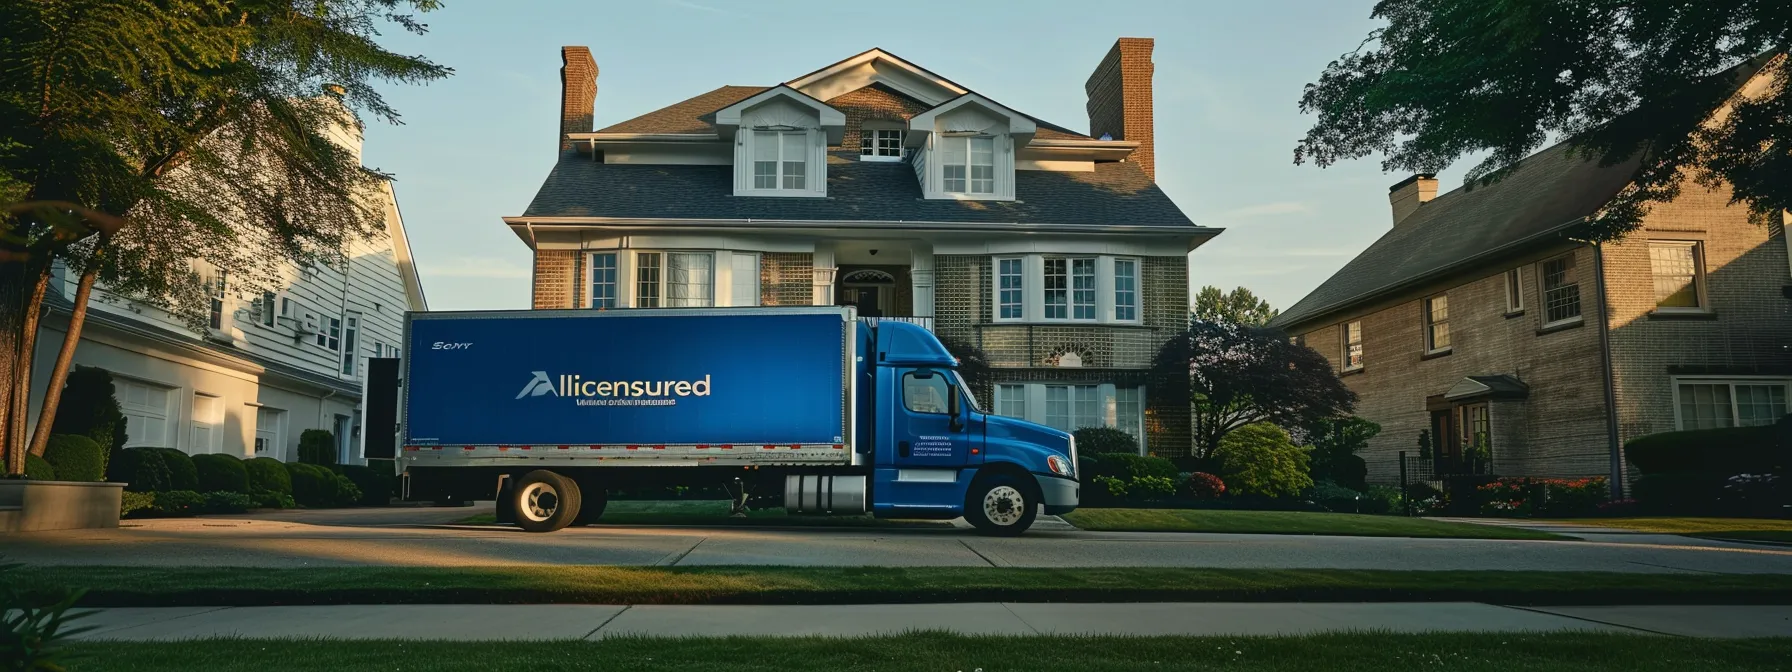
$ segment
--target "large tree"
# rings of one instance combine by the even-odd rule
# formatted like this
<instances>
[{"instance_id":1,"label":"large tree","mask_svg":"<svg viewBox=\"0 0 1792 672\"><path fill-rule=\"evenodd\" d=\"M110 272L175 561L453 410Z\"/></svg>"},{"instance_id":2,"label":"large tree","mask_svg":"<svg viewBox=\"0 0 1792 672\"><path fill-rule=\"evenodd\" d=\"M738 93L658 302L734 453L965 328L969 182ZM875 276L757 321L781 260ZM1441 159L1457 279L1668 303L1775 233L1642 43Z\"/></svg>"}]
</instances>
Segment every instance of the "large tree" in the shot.
<instances>
[{"instance_id":1,"label":"large tree","mask_svg":"<svg viewBox=\"0 0 1792 672\"><path fill-rule=\"evenodd\" d=\"M422 57L391 53L376 42L382 24L424 33L413 13L437 9L435 0L13 0L0 4L0 197L8 206L0 230L0 364L0 375L13 382L0 391L0 445L7 449L7 473L17 473L23 462L26 387L38 318L53 262L61 261L81 276L74 315L55 373L66 372L91 287L96 281L199 324L210 290L252 293L278 286L284 264L338 260L349 239L380 235L383 212L370 198L388 176L365 168L342 135L358 133L363 114L396 123L399 117L374 87L379 82L420 83L446 76L451 71ZM89 209L123 224L69 245L69 216ZM60 386L54 374L43 414L52 417Z\"/></svg>"},{"instance_id":2,"label":"large tree","mask_svg":"<svg viewBox=\"0 0 1792 672\"><path fill-rule=\"evenodd\" d=\"M1162 379L1187 379L1196 457L1208 457L1226 435L1243 426L1268 421L1284 428L1303 428L1350 413L1357 396L1342 384L1323 355L1290 339L1278 330L1225 323L1195 321L1188 330L1172 338L1158 354L1156 367Z\"/></svg>"},{"instance_id":3,"label":"large tree","mask_svg":"<svg viewBox=\"0 0 1792 672\"><path fill-rule=\"evenodd\" d=\"M1238 287L1227 293L1216 286L1209 285L1202 288L1197 294L1192 307L1193 320L1255 326L1263 326L1280 313L1265 300L1261 299L1245 287Z\"/></svg>"},{"instance_id":4,"label":"large tree","mask_svg":"<svg viewBox=\"0 0 1792 672\"><path fill-rule=\"evenodd\" d=\"M1470 182L1497 178L1538 147L1557 138L1568 138L1581 155L1610 165L1641 155L1632 185L1590 222L1589 237L1606 240L1634 230L1651 205L1674 198L1688 177L1704 186L1731 185L1735 202L1746 203L1757 223L1777 222L1792 202L1792 85L1783 56L1792 38L1792 1L1763 0L1381 0L1372 15L1386 22L1357 48L1329 64L1316 83L1307 86L1299 107L1318 119L1294 152L1296 164L1310 159L1319 166L1380 153L1387 171L1434 173L1467 154L1487 154L1467 175ZM1735 97L1739 79L1764 65L1773 85L1758 95ZM1712 117L1727 100L1735 105L1729 116Z\"/></svg>"}]
</instances>

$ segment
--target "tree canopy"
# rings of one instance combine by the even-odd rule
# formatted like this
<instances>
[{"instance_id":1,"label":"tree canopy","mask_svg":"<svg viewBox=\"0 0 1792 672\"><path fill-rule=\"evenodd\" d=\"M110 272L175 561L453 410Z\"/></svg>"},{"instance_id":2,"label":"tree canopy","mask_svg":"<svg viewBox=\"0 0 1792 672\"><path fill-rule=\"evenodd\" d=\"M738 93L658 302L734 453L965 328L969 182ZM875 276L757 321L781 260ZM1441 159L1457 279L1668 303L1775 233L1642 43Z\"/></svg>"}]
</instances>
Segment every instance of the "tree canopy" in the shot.
<instances>
[{"instance_id":1,"label":"tree canopy","mask_svg":"<svg viewBox=\"0 0 1792 672\"><path fill-rule=\"evenodd\" d=\"M1292 342L1279 330L1195 320L1187 331L1172 338L1159 353L1155 367L1165 380L1185 371L1188 383L1196 457L1208 456L1230 432L1252 423L1269 422L1285 428L1312 427L1321 421L1349 414L1357 396L1342 384L1323 355L1307 347Z\"/></svg>"},{"instance_id":2,"label":"tree canopy","mask_svg":"<svg viewBox=\"0 0 1792 672\"><path fill-rule=\"evenodd\" d=\"M1196 295L1192 308L1193 320L1251 326L1263 326L1279 314L1279 310L1271 308L1267 301L1255 296L1249 289L1241 286L1227 293L1217 287L1209 285L1202 288Z\"/></svg>"},{"instance_id":3,"label":"tree canopy","mask_svg":"<svg viewBox=\"0 0 1792 672\"><path fill-rule=\"evenodd\" d=\"M1674 198L1688 178L1703 186L1731 185L1734 202L1746 203L1757 223L1775 222L1792 203L1792 92L1783 55L1792 39L1792 4L1782 0L1380 0L1372 14L1388 24L1370 33L1357 49L1330 63L1300 99L1300 109L1318 118L1294 152L1295 163L1311 160L1320 166L1380 153L1389 172L1435 173L1463 156L1485 153L1487 157L1467 173L1470 184L1497 178L1541 145L1566 138L1582 156L1612 165L1640 156L1633 184L1589 222L1588 236L1606 240L1634 230L1651 205ZM1741 79L1764 66L1773 85L1753 96L1735 96ZM1727 101L1735 105L1728 116L1713 116Z\"/></svg>"}]
</instances>

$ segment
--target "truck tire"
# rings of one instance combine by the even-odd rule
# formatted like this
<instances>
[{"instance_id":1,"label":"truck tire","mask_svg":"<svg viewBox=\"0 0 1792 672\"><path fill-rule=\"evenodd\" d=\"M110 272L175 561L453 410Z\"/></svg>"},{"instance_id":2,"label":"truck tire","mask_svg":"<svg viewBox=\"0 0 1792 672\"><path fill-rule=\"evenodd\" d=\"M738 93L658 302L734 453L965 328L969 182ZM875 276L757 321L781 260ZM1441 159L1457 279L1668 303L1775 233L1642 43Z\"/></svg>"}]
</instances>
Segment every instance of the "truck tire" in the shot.
<instances>
[{"instance_id":1,"label":"truck tire","mask_svg":"<svg viewBox=\"0 0 1792 672\"><path fill-rule=\"evenodd\" d=\"M570 479L550 471L536 470L525 475L510 488L510 503L515 512L515 521L518 527L528 532L551 532L567 527L578 517L581 501L580 492L576 483Z\"/></svg>"},{"instance_id":2,"label":"truck tire","mask_svg":"<svg viewBox=\"0 0 1792 672\"><path fill-rule=\"evenodd\" d=\"M607 492L601 485L589 482L578 486L580 493L580 509L572 524L574 526L583 526L598 523L607 506Z\"/></svg>"},{"instance_id":3,"label":"truck tire","mask_svg":"<svg viewBox=\"0 0 1792 672\"><path fill-rule=\"evenodd\" d=\"M966 501L964 517L984 536L1018 536L1029 528L1036 518L1039 502L1033 485L1016 476L1008 474L996 474L975 480Z\"/></svg>"}]
</instances>

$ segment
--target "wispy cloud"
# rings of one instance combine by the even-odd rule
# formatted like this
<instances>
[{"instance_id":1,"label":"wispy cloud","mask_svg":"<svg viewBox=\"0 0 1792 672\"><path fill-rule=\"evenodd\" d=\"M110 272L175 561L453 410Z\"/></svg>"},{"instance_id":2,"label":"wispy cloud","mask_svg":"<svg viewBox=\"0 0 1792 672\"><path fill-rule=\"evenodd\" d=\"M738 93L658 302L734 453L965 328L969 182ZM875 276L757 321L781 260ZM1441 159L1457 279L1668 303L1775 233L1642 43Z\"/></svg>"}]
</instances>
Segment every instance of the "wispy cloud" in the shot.
<instances>
[{"instance_id":1,"label":"wispy cloud","mask_svg":"<svg viewBox=\"0 0 1792 672\"><path fill-rule=\"evenodd\" d=\"M741 16L738 12L727 9L689 0L659 0L662 4L705 12L714 14L730 16Z\"/></svg>"},{"instance_id":2,"label":"wispy cloud","mask_svg":"<svg viewBox=\"0 0 1792 672\"><path fill-rule=\"evenodd\" d=\"M500 279L527 278L530 274L527 267L505 259L485 257L454 257L446 260L442 263L425 264L421 271L426 275L440 277L485 278Z\"/></svg>"},{"instance_id":3,"label":"wispy cloud","mask_svg":"<svg viewBox=\"0 0 1792 672\"><path fill-rule=\"evenodd\" d=\"M1259 204L1232 209L1219 213L1217 217L1225 219L1238 219L1268 217L1297 214L1311 213L1311 208L1304 203L1284 201Z\"/></svg>"}]
</instances>

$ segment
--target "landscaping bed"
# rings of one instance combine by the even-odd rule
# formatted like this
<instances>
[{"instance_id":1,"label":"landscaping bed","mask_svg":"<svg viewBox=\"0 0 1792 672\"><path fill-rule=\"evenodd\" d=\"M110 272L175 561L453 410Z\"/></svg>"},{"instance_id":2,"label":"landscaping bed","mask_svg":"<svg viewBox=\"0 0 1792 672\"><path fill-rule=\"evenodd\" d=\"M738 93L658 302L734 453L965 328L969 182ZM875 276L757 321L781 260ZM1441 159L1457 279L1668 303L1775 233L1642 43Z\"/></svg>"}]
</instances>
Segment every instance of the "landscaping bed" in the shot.
<instances>
[{"instance_id":1,"label":"landscaping bed","mask_svg":"<svg viewBox=\"0 0 1792 672\"><path fill-rule=\"evenodd\" d=\"M782 671L923 669L932 670L1227 670L1250 671L1440 669L1471 671L1624 670L1628 672L1700 670L1780 670L1792 656L1792 639L1716 640L1581 633L1543 634L1330 634L1294 637L1206 637L973 636L918 631L901 635L848 638L613 638L595 642L476 642L264 640L226 639L163 643L79 643L68 646L70 666L82 670L341 670L346 669L483 671L499 669L655 670L717 669Z\"/></svg>"},{"instance_id":2,"label":"landscaping bed","mask_svg":"<svg viewBox=\"0 0 1792 672\"><path fill-rule=\"evenodd\" d=\"M190 567L25 566L9 574L26 593L50 595L65 589L84 589L83 606L244 606L310 604L849 604L1017 601L1035 602L1294 601L1477 601L1504 604L1567 605L1634 604L1792 604L1792 574L1715 575L1508 571L1428 571L1289 569L903 567L641 567L587 566L262 568Z\"/></svg>"},{"instance_id":3,"label":"landscaping bed","mask_svg":"<svg viewBox=\"0 0 1792 672\"><path fill-rule=\"evenodd\" d=\"M1097 508L1077 510L1062 517L1080 529L1096 531L1163 531L1249 534L1278 534L1532 540L1569 540L1565 536L1512 527L1491 526L1382 515L1280 511L1257 511L1200 509Z\"/></svg>"}]
</instances>

